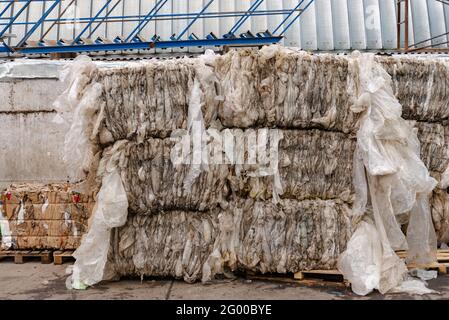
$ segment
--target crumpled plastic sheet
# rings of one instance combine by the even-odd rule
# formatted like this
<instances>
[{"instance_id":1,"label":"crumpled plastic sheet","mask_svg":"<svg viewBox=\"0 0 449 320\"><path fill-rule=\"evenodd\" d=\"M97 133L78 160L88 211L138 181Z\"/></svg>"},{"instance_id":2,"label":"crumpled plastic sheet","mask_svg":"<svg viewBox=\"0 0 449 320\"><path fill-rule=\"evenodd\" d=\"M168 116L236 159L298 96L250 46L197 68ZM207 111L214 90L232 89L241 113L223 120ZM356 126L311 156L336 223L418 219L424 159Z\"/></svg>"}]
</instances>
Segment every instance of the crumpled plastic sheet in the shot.
<instances>
[{"instance_id":1,"label":"crumpled plastic sheet","mask_svg":"<svg viewBox=\"0 0 449 320\"><path fill-rule=\"evenodd\" d=\"M81 244L74 254L76 261L73 267L73 272L68 283L69 288L78 289L85 289L105 279L104 274L109 248L111 234L111 230L125 224L128 216L128 203L126 193L117 169L105 174L102 180L102 186L98 195L96 206L93 213L93 221L90 229L83 239Z\"/></svg>"},{"instance_id":2,"label":"crumpled plastic sheet","mask_svg":"<svg viewBox=\"0 0 449 320\"><path fill-rule=\"evenodd\" d=\"M65 66L61 73L60 79L67 84L67 88L53 104L58 112L53 121L58 123L65 122L71 127L65 137L64 146L64 154L63 159L68 168L69 181L74 182L82 181L92 169L91 167L94 162L94 157L97 151L95 140L99 129L99 123L94 120L102 118L96 116L105 106L98 102L102 91L102 86L98 83L91 80L95 78L96 67L89 57L85 56L79 56L72 63Z\"/></svg>"},{"instance_id":3,"label":"crumpled plastic sheet","mask_svg":"<svg viewBox=\"0 0 449 320\"><path fill-rule=\"evenodd\" d=\"M350 206L339 200L281 200L277 205L270 201L258 201L232 197L225 208L214 208L205 212L179 211L168 211L153 215L143 215L130 213L126 225L114 231L111 246L108 265L116 276L170 276L183 279L188 282L212 280L215 275L239 269L265 273L283 273L314 269L332 269L351 235L350 214Z\"/></svg>"},{"instance_id":4,"label":"crumpled plastic sheet","mask_svg":"<svg viewBox=\"0 0 449 320\"><path fill-rule=\"evenodd\" d=\"M363 215L370 216L372 220L365 220L359 224L345 251L341 256L338 263L339 269L352 284L355 293L365 295L376 288L383 294L401 285L407 273L406 263L396 255L394 250L408 250L407 261L419 265L431 263L436 260L437 241L432 222L428 200L431 193L437 184L436 180L431 177L420 157L420 147L416 132L401 116L402 108L393 93L390 76L374 59L374 55L356 53L352 56L359 62L361 94L352 111L363 113L357 137L357 147L354 157L354 183L356 191L356 196L353 212L355 222ZM407 236L401 230L401 224L408 223Z\"/></svg>"},{"instance_id":5,"label":"crumpled plastic sheet","mask_svg":"<svg viewBox=\"0 0 449 320\"><path fill-rule=\"evenodd\" d=\"M3 210L3 204L0 204L0 228L1 244L1 248L5 250L9 250L12 246L12 239L10 227L9 222L6 216L4 215Z\"/></svg>"}]
</instances>

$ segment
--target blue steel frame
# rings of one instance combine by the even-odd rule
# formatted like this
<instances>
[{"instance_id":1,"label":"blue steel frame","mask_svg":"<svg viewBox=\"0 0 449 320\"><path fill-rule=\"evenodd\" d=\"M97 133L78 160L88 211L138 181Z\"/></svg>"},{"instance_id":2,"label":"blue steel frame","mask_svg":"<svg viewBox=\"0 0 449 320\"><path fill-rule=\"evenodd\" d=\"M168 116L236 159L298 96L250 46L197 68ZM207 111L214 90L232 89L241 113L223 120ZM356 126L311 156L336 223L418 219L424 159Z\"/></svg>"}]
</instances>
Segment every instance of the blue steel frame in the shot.
<instances>
[{"instance_id":1,"label":"blue steel frame","mask_svg":"<svg viewBox=\"0 0 449 320\"><path fill-rule=\"evenodd\" d=\"M193 13L159 14L159 12L169 0L157 0L153 8L144 16L133 16L129 15L111 16L111 14L122 0L117 0L114 5L110 7L113 0L106 0L99 10L89 18L81 17L75 20L63 18L64 11L74 2L72 1L57 18L48 18L58 5L61 9L62 0L0 0L0 3L6 3L6 7L0 12L0 40L0 52L7 53L19 52L23 54L76 53L150 49L155 48L167 49L172 48L199 47L234 45L263 45L277 43L282 39L284 34L291 26L315 0L299 0L294 8L278 10L257 10L265 0L255 0L246 12L205 12L215 0L207 0L199 12ZM46 35L55 24L66 23L81 23L86 24L70 43L54 39L57 45L47 45L46 39L40 39L38 45L31 45L26 42L43 23L52 23L51 27L43 34ZM221 37L217 37L211 33L204 39L200 39L194 34L188 35L187 39L183 39L197 19L221 18L225 17L238 17L237 21L226 34ZM187 21L187 25L178 35L174 35L168 40L162 40L156 34L151 41L144 40L139 35L152 19L166 20L171 19L183 19ZM103 22L116 21L138 21L137 26L125 37L118 36L112 41L104 41L100 39L84 42L82 37L90 29L87 38L89 39ZM236 31L252 16L284 15L284 20L272 31L260 32L255 36L250 32L238 35ZM51 3L47 10L42 10L42 16L36 21L17 22L17 20L33 2ZM19 41L16 46L8 46L3 39L7 30L17 25L28 25L32 26ZM11 8L13 4L21 6L15 14ZM8 10L11 12L9 17L5 17ZM297 13L293 19L292 16Z\"/></svg>"}]
</instances>

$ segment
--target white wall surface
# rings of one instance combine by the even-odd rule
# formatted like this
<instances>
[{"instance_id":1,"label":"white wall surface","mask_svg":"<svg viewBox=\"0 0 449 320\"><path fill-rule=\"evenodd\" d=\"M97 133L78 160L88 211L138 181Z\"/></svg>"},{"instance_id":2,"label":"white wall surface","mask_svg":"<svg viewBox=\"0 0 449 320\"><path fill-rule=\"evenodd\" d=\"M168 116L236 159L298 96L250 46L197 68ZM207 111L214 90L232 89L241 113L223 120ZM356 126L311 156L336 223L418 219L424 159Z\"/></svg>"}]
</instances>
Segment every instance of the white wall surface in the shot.
<instances>
[{"instance_id":1,"label":"white wall surface","mask_svg":"<svg viewBox=\"0 0 449 320\"><path fill-rule=\"evenodd\" d=\"M395 0L315 0L315 2L292 27L286 34L286 46L298 46L309 50L358 49L392 49L396 47L396 11ZM410 43L435 37L449 31L449 7L435 0L410 0L411 7ZM213 31L216 35L224 35L233 25L239 17L199 19L185 36L192 32L202 37ZM153 21L141 32L143 37L149 39L156 33L166 40L171 34L178 33L188 24L188 20L175 20L173 21ZM110 16L120 15L145 16L156 2L156 0L124 0ZM254 33L268 29L272 31L282 21L285 15L259 16L248 19L237 32L245 32L250 29ZM209 0L168 0L159 14L198 12ZM112 39L118 35L126 36L137 25L138 21L112 22L100 26L94 36L106 36ZM69 9L63 17L72 18L89 17L102 7L106 0L76 0L77 9ZM215 0L206 12L219 12L246 11L255 0ZM265 0L257 10L275 10L292 9L300 0ZM51 2L44 4L36 2L17 20L23 22L34 22L41 14L42 10L49 7ZM47 39L70 38L80 30L70 26L58 25L48 34ZM11 32L17 35L16 39L11 40L13 44L32 26L15 26ZM49 27L51 23L46 23L31 39L38 40L42 32ZM448 40L448 36L440 36L433 40L433 44L441 44ZM21 3L14 3L14 13L20 9ZM64 1L59 10L63 10L70 1ZM0 3L0 10L7 4ZM55 17L57 10L50 16ZM309 1L305 0L304 5Z\"/></svg>"}]
</instances>

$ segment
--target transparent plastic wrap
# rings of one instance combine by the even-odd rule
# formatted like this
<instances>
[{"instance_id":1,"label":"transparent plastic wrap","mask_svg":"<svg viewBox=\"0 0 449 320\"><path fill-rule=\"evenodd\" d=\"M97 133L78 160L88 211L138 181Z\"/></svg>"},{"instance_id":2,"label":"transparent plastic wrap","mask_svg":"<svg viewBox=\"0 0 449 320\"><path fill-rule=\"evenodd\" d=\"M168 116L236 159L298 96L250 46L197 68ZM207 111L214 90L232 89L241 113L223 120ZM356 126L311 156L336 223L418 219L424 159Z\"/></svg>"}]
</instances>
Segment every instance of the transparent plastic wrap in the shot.
<instances>
[{"instance_id":1,"label":"transparent plastic wrap","mask_svg":"<svg viewBox=\"0 0 449 320\"><path fill-rule=\"evenodd\" d=\"M96 151L95 144L90 141L95 138L98 133L102 112L103 105L98 102L102 91L102 85L92 81L93 75L97 68L88 56L78 56L72 63L67 65L61 73L60 79L67 83L67 88L54 103L55 107L58 112L53 121L59 123L67 123L70 127L64 142L64 161L68 168L69 180L72 182L78 182L84 179L91 166ZM99 117L95 117L98 113Z\"/></svg>"},{"instance_id":2,"label":"transparent plastic wrap","mask_svg":"<svg viewBox=\"0 0 449 320\"><path fill-rule=\"evenodd\" d=\"M104 274L110 242L111 232L112 228L120 227L126 223L128 211L128 203L126 193L122 183L120 175L117 170L113 170L105 175L102 180L102 186L99 193L95 209L93 215L93 221L89 231L83 238L81 245L74 253L76 261L73 267L73 273L71 277L71 287L74 289L85 289L105 279Z\"/></svg>"},{"instance_id":3,"label":"transparent plastic wrap","mask_svg":"<svg viewBox=\"0 0 449 320\"><path fill-rule=\"evenodd\" d=\"M1 249L7 250L11 248L12 244L12 240L10 228L8 219L6 217L3 213L3 206L0 202L0 225Z\"/></svg>"},{"instance_id":4,"label":"transparent plastic wrap","mask_svg":"<svg viewBox=\"0 0 449 320\"><path fill-rule=\"evenodd\" d=\"M385 293L400 285L408 272L405 263L395 254L394 250L408 250L407 261L411 263L423 264L435 261L437 248L435 231L433 227L428 199L437 182L430 175L426 167L420 158L420 146L415 130L401 117L402 109L393 92L390 77L380 64L376 63L373 54L362 54L355 52L352 57L360 69L360 96L352 110L363 114L357 136L357 148L354 158L354 183L357 190L353 213L355 224L363 215L372 217L373 222L364 222L359 224L353 237L348 244L347 250L342 254L338 265L344 276L354 284L354 292L364 295L375 289ZM407 237L402 233L401 225L408 223ZM366 268L364 272L360 270L360 261L365 259ZM363 253L360 247L365 247Z\"/></svg>"}]
</instances>

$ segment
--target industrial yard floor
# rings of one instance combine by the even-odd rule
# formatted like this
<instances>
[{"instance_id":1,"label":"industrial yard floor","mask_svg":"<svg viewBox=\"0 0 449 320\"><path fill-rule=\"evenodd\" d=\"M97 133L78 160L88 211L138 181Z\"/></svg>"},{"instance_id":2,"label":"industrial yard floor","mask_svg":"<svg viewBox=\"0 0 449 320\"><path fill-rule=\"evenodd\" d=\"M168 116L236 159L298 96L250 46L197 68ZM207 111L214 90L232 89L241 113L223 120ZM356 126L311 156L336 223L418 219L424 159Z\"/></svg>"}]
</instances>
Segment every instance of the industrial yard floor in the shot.
<instances>
[{"instance_id":1,"label":"industrial yard floor","mask_svg":"<svg viewBox=\"0 0 449 320\"><path fill-rule=\"evenodd\" d=\"M429 287L442 293L438 295L429 295L424 297L405 295L390 295L382 296L378 294L372 294L367 297L359 298L341 284L330 283L310 282L306 285L302 284L252 280L240 278L233 280L217 280L210 284L188 284L181 281L165 280L123 280L119 282L110 282L98 285L85 291L79 291L67 290L65 285L67 264L60 266L52 265L44 265L36 262L28 262L24 264L15 264L11 262L1 261L0 266L0 299L265 299L269 300L276 299L409 299L449 299L449 276L442 276L429 282Z\"/></svg>"}]
</instances>

